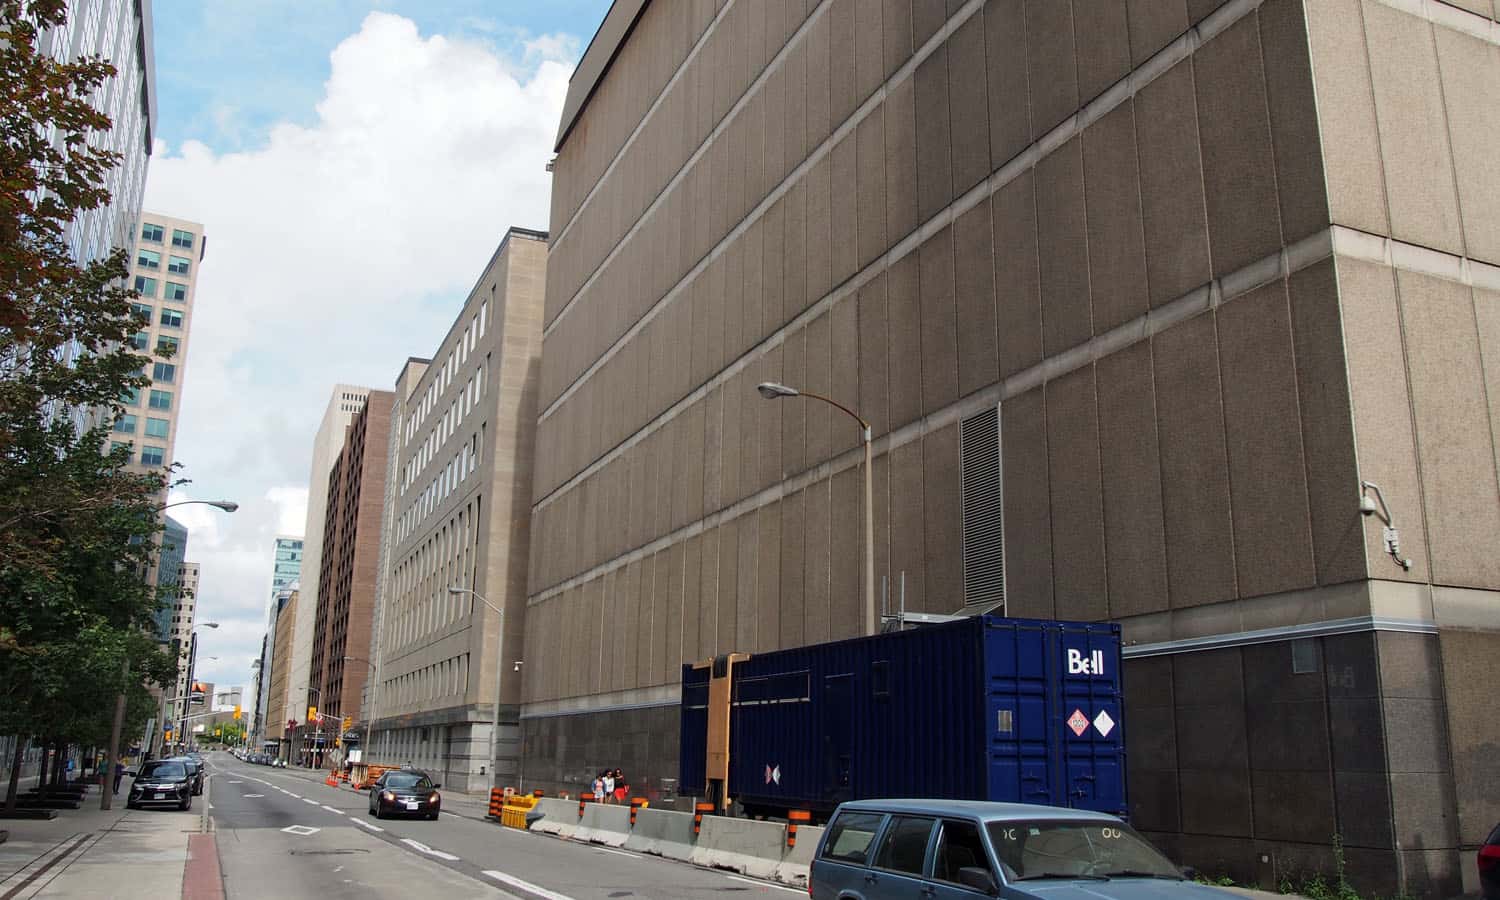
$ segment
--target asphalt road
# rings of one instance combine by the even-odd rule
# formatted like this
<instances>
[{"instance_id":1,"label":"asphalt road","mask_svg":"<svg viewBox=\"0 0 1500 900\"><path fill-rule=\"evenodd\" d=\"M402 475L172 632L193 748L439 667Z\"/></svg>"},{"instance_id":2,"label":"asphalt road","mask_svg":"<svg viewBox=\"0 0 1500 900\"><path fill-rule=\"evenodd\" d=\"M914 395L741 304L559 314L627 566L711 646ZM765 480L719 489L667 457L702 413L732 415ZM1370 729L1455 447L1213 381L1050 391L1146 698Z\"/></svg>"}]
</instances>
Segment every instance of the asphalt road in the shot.
<instances>
[{"instance_id":1,"label":"asphalt road","mask_svg":"<svg viewBox=\"0 0 1500 900\"><path fill-rule=\"evenodd\" d=\"M547 900L611 900L633 898L773 897L780 900L802 891L634 853L563 841L445 812L438 821L377 819L368 813L368 795L326 785L283 771L245 764L226 753L211 754L206 805L215 830L227 899L300 898L395 898L421 894L451 898L506 896Z\"/></svg>"}]
</instances>

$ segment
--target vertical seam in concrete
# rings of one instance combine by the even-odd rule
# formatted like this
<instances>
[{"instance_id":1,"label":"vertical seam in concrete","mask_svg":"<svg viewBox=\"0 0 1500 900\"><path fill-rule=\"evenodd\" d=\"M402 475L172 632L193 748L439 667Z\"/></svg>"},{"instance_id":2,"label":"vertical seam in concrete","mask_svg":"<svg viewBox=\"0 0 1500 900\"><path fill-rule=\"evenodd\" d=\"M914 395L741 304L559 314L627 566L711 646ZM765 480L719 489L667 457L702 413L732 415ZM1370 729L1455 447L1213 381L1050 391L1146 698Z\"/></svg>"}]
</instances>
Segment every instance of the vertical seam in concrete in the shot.
<instances>
[{"instance_id":1,"label":"vertical seam in concrete","mask_svg":"<svg viewBox=\"0 0 1500 900\"><path fill-rule=\"evenodd\" d=\"M1221 348L1221 338L1217 310L1211 312L1211 320L1214 333L1215 373L1219 382L1218 391L1220 406L1220 430L1224 445L1222 462L1226 478L1227 509L1230 532L1229 550L1234 593L1232 599L1241 598L1241 590L1238 566L1238 548L1235 541L1234 498L1235 485L1233 468L1230 462L1230 436L1227 423L1228 414L1225 396L1225 376Z\"/></svg>"},{"instance_id":2,"label":"vertical seam in concrete","mask_svg":"<svg viewBox=\"0 0 1500 900\"><path fill-rule=\"evenodd\" d=\"M1080 192L1083 220L1083 272L1089 319L1088 335L1095 336L1094 298L1092 292L1092 268L1090 254L1087 175L1088 171L1086 144L1086 135L1089 125L1102 119L1105 113L1101 113L1098 117L1087 123L1080 122L1076 135L1079 142ZM1081 83L1078 62L1076 32L1078 11L1072 0L1067 0L1070 8L1070 37L1073 45L1075 85Z\"/></svg>"}]
</instances>

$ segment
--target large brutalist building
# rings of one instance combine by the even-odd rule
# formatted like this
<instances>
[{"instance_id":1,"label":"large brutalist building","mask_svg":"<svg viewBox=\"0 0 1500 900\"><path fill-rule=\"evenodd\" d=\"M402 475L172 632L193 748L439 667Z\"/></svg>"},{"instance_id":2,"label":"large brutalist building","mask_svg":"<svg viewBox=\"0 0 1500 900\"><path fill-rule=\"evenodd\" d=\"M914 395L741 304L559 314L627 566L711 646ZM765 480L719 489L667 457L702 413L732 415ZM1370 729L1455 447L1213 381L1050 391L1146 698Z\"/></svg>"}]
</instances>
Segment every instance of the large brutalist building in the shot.
<instances>
[{"instance_id":1,"label":"large brutalist building","mask_svg":"<svg viewBox=\"0 0 1500 900\"><path fill-rule=\"evenodd\" d=\"M624 768L638 790L666 799L675 789L679 664L729 651L754 652L853 635L863 630L861 435L849 419L815 401L761 399L754 386L770 380L832 397L872 422L877 579L904 585L908 611L1120 620L1126 637L1129 770L1133 822L1182 862L1256 883L1329 865L1337 835L1355 883L1381 892L1450 897L1474 877L1473 849L1500 817L1500 722L1491 703L1500 671L1500 408L1500 27L1492 0L969 0L616 1L573 76L558 135L546 295L522 723L526 786L571 791L605 764Z\"/></svg>"}]
</instances>

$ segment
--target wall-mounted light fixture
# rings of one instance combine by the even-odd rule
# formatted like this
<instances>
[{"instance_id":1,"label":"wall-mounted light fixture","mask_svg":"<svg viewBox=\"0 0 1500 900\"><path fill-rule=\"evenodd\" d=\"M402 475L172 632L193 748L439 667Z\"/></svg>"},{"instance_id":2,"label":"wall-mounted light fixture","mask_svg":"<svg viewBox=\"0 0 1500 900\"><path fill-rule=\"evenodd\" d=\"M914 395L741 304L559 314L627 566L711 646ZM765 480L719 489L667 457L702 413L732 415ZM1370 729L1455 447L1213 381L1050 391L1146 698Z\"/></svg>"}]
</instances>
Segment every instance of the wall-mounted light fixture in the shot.
<instances>
[{"instance_id":1,"label":"wall-mounted light fixture","mask_svg":"<svg viewBox=\"0 0 1500 900\"><path fill-rule=\"evenodd\" d=\"M1361 480L1360 513L1367 516L1374 515L1384 523L1383 538L1386 552L1405 570L1410 570L1413 562L1408 558L1403 558L1400 554L1400 541L1398 529L1394 525L1393 519L1380 487L1373 482Z\"/></svg>"}]
</instances>

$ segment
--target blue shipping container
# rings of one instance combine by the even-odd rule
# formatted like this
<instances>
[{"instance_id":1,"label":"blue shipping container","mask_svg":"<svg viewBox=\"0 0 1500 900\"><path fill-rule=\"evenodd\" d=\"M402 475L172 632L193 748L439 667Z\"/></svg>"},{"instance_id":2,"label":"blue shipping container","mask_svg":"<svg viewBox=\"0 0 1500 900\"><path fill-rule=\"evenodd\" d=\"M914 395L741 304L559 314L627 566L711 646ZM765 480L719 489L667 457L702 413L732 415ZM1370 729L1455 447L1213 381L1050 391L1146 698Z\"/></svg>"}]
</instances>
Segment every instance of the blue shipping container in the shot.
<instances>
[{"instance_id":1,"label":"blue shipping container","mask_svg":"<svg viewBox=\"0 0 1500 900\"><path fill-rule=\"evenodd\" d=\"M736 662L729 671L728 795L753 813L800 809L826 812L845 800L899 797L975 799L1048 804L1126 814L1120 634L1118 624L1027 620L984 616L904 631L760 654ZM706 798L718 789L707 778L710 671L725 672L723 657L716 666L683 666L679 793Z\"/></svg>"}]
</instances>

